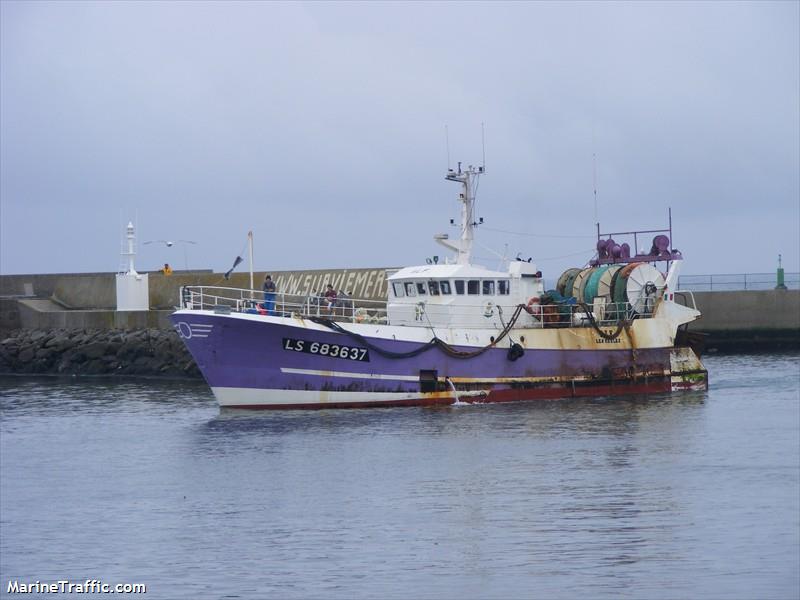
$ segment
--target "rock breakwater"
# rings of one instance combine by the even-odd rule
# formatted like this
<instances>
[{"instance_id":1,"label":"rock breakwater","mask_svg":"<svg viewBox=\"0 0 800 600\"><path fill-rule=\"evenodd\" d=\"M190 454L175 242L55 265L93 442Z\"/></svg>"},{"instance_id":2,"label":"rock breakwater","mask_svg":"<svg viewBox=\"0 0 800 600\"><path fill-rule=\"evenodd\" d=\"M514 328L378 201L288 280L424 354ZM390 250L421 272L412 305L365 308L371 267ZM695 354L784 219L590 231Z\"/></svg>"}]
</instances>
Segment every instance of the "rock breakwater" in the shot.
<instances>
[{"instance_id":1,"label":"rock breakwater","mask_svg":"<svg viewBox=\"0 0 800 600\"><path fill-rule=\"evenodd\" d=\"M34 374L93 375L124 375L201 378L200 372L178 335L172 330L149 329L133 330L25 330L21 329L9 332L0 342L0 373Z\"/></svg>"}]
</instances>

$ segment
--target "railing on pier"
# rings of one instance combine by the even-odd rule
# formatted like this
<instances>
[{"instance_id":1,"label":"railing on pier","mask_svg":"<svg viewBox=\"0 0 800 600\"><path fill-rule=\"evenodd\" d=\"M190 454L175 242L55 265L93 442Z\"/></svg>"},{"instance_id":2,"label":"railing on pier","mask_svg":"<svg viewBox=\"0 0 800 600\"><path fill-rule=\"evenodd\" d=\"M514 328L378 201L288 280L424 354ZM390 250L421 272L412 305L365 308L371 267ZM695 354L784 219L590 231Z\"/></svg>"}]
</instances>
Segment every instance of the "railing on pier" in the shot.
<instances>
[{"instance_id":1,"label":"railing on pier","mask_svg":"<svg viewBox=\"0 0 800 600\"><path fill-rule=\"evenodd\" d=\"M751 290L770 290L776 288L778 282L775 271L771 273L722 274L696 275L684 275L679 277L678 286L682 289L697 291L728 291ZM784 285L789 289L800 289L800 273L784 273Z\"/></svg>"}]
</instances>

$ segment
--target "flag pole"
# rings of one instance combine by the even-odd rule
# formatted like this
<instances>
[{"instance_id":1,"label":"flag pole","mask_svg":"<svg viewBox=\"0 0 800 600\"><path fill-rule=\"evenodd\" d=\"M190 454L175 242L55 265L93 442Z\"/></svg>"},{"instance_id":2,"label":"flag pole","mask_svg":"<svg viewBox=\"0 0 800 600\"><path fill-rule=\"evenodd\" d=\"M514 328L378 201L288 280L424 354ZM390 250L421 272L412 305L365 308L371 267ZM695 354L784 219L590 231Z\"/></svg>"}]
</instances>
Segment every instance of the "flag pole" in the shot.
<instances>
[{"instance_id":1,"label":"flag pole","mask_svg":"<svg viewBox=\"0 0 800 600\"><path fill-rule=\"evenodd\" d=\"M253 266L253 234L252 230L248 232L249 259L250 280L251 300L253 296L254 285Z\"/></svg>"}]
</instances>

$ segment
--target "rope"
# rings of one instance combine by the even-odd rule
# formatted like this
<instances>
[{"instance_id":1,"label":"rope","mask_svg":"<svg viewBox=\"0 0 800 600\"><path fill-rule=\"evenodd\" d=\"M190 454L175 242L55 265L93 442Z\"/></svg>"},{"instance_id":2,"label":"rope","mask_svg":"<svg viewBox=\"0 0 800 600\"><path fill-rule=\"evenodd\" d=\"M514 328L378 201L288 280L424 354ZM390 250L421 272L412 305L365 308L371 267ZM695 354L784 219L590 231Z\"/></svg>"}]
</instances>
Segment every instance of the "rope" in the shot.
<instances>
[{"instance_id":1,"label":"rope","mask_svg":"<svg viewBox=\"0 0 800 600\"><path fill-rule=\"evenodd\" d=\"M502 325L505 331L506 325L503 319L503 312L502 307L498 305L497 308L498 312L498 316ZM508 328L508 333L509 333L508 337L512 344L516 343L510 335L510 328ZM519 312L519 308L521 307L527 311L527 306L523 305L518 305L517 312ZM517 317L519 316L517 313Z\"/></svg>"}]
</instances>

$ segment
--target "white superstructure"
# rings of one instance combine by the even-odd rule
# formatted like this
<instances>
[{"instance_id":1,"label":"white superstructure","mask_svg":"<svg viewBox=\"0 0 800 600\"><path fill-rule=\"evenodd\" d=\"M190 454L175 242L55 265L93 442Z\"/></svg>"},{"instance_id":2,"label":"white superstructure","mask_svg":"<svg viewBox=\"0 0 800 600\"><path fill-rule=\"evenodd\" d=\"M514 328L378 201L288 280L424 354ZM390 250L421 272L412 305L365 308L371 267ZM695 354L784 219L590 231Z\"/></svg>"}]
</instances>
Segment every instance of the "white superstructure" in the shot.
<instances>
[{"instance_id":1,"label":"white superstructure","mask_svg":"<svg viewBox=\"0 0 800 600\"><path fill-rule=\"evenodd\" d=\"M519 304L526 304L544 291L541 276L534 263L517 260L510 263L507 271L494 271L472 264L472 250L475 228L483 222L474 216L475 194L479 177L485 172L484 167L468 167L462 170L460 162L457 170L449 169L445 179L461 184L458 199L461 205L460 239L452 240L445 234L438 234L434 238L438 243L455 252L455 256L443 263L403 268L388 277L389 295L387 309L388 322L394 325L430 327L463 327L470 328L491 327L502 322L504 314L508 317ZM530 316L519 324L534 326L539 322Z\"/></svg>"}]
</instances>

